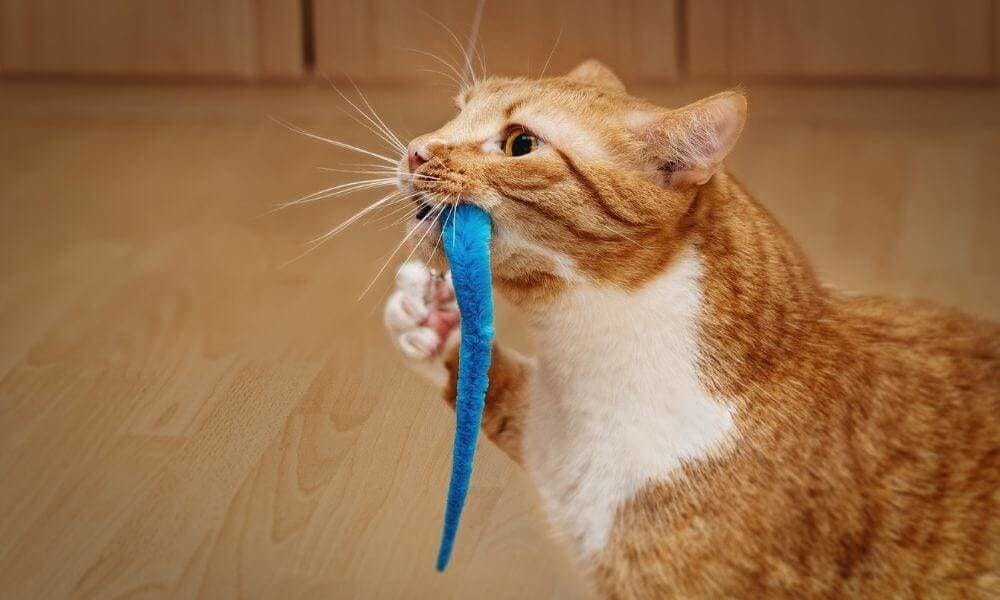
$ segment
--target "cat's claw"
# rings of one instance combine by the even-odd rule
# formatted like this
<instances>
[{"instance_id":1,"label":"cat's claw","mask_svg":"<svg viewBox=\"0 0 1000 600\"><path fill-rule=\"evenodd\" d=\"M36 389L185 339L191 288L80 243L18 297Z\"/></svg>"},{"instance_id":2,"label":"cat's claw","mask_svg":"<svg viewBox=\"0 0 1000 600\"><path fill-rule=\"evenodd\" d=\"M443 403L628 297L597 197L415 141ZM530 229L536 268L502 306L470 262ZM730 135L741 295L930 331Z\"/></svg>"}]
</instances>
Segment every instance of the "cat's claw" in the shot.
<instances>
[{"instance_id":1,"label":"cat's claw","mask_svg":"<svg viewBox=\"0 0 1000 600\"><path fill-rule=\"evenodd\" d=\"M421 261L410 261L401 266L396 277L396 288L386 303L384 314L385 324L399 351L410 360L412 366L438 384L443 385L447 380L447 371L443 364L445 353L458 343L459 314L449 273L443 276L435 274Z\"/></svg>"}]
</instances>

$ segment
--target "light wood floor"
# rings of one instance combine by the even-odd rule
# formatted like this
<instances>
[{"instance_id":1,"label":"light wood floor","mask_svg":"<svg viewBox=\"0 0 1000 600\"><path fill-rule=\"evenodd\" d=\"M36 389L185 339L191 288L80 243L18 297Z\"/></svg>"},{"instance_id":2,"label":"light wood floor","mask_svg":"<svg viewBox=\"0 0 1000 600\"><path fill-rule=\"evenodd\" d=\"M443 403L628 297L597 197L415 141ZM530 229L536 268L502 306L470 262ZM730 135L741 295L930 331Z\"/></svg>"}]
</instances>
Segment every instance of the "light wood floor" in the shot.
<instances>
[{"instance_id":1,"label":"light wood floor","mask_svg":"<svg viewBox=\"0 0 1000 600\"><path fill-rule=\"evenodd\" d=\"M0 86L0 592L3 598L121 597L384 598L572 598L586 594L566 560L547 537L526 477L490 445L483 446L453 565L444 576L433 571L449 461L451 416L434 393L399 365L382 333L379 313L387 276L360 302L356 300L400 235L396 228L360 227L281 269L311 239L375 197L372 193L262 216L272 205L350 178L314 169L359 160L288 131L266 118L271 114L326 135L367 143L363 130L338 111L335 93L321 86L264 89L7 83ZM932 297L989 318L1000 318L1000 110L1000 90L751 88L752 119L730 167L795 233L829 281L849 288ZM422 133L452 113L445 91L374 88L371 97L405 136ZM645 94L673 105L713 90L678 86ZM519 345L530 346L516 317L505 310L499 333Z\"/></svg>"}]
</instances>

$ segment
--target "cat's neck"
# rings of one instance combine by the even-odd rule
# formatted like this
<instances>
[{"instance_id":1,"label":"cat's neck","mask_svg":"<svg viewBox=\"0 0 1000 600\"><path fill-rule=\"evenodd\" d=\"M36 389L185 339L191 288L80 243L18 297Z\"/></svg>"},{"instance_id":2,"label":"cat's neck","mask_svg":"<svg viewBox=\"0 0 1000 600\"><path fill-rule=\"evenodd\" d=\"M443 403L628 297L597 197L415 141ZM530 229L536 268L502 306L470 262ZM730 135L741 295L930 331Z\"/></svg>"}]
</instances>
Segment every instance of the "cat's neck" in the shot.
<instances>
[{"instance_id":1,"label":"cat's neck","mask_svg":"<svg viewBox=\"0 0 1000 600\"><path fill-rule=\"evenodd\" d=\"M702 188L696 200L699 214L694 232L702 271L700 283L702 310L699 321L699 343L703 378L711 381L714 393L732 397L742 396L748 389L759 385L781 372L794 372L806 357L819 351L816 342L822 335L822 322L830 315L831 307L828 292L820 285L800 248L768 212L729 176L721 173Z\"/></svg>"},{"instance_id":2,"label":"cat's neck","mask_svg":"<svg viewBox=\"0 0 1000 600\"><path fill-rule=\"evenodd\" d=\"M688 244L672 262L668 269L637 291L580 284L532 315L531 320L543 357L552 356L552 361L568 368L585 368L592 372L628 368L628 364L608 363L609 359L621 355L626 359L631 351L640 352L646 342L679 336L692 343L679 344L676 340L664 346L657 345L643 350L686 354L684 363L693 363L698 317L702 301L700 289L701 265L696 249ZM577 361L587 365L569 365L565 359L571 356L591 357ZM631 350L620 351L624 347Z\"/></svg>"},{"instance_id":3,"label":"cat's neck","mask_svg":"<svg viewBox=\"0 0 1000 600\"><path fill-rule=\"evenodd\" d=\"M798 359L796 341L809 334L828 306L827 298L797 246L768 213L729 177L721 173L700 189L691 210L695 224L685 234L685 239L664 269L635 292L583 283L531 312L531 321L541 349L541 359L567 375L578 369L615 371L629 368L630 364L616 364L613 359L651 362L668 369L688 365L701 371L701 378L711 380L717 394L735 394L783 365L787 367ZM634 353L616 351L623 345L636 349ZM644 340L662 340L651 345L638 343Z\"/></svg>"}]
</instances>

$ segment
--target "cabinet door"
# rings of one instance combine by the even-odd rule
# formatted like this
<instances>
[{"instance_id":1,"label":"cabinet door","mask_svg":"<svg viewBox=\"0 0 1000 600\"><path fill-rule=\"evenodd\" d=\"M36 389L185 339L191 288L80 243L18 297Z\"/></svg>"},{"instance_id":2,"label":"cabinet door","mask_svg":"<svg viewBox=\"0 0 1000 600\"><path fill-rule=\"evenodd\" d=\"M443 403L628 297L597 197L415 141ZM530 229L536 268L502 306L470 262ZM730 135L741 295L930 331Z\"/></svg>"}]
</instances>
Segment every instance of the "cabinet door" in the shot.
<instances>
[{"instance_id":1,"label":"cabinet door","mask_svg":"<svg viewBox=\"0 0 1000 600\"><path fill-rule=\"evenodd\" d=\"M1000 0L993 0L993 15L994 19L993 28L993 76L994 80L1000 80Z\"/></svg>"},{"instance_id":2,"label":"cabinet door","mask_svg":"<svg viewBox=\"0 0 1000 600\"><path fill-rule=\"evenodd\" d=\"M487 2L480 26L481 57L490 74L538 75L544 68L548 74L564 72L585 58L600 58L627 80L668 81L677 77L677 5L675 0L592 0L585 2L570 0L511 0L504 2ZM466 44L475 10L474 0L437 0L424 3L418 8L409 0L313 0L317 71L335 78L347 75L354 79L409 81L437 76L420 69L430 69L456 76L448 67L423 52L432 52L453 65L461 62L459 46Z\"/></svg>"},{"instance_id":3,"label":"cabinet door","mask_svg":"<svg viewBox=\"0 0 1000 600\"><path fill-rule=\"evenodd\" d=\"M70 0L0 0L0 71L8 73L40 73L156 76L289 77L303 74L301 8L300 3L284 0Z\"/></svg>"},{"instance_id":4,"label":"cabinet door","mask_svg":"<svg viewBox=\"0 0 1000 600\"><path fill-rule=\"evenodd\" d=\"M992 76L993 0L774 0L698 0L687 4L688 50L691 75L726 75L741 79L807 79L882 80L935 79L981 80Z\"/></svg>"}]
</instances>

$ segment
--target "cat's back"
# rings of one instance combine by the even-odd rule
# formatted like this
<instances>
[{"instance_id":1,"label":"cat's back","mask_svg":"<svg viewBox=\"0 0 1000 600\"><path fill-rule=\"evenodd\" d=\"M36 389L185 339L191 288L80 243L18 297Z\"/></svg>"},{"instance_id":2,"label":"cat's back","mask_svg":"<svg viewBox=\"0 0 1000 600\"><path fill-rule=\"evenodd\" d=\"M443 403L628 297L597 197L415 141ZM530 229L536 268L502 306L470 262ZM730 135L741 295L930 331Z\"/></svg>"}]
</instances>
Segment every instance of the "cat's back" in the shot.
<instances>
[{"instance_id":1,"label":"cat's back","mask_svg":"<svg viewBox=\"0 0 1000 600\"><path fill-rule=\"evenodd\" d=\"M877 509L885 549L896 556L885 557L898 563L900 583L910 577L921 593L1000 594L1000 326L932 303L871 297L833 298L844 320L842 331L853 340L860 362L853 388L856 448L866 448L869 454L870 507Z\"/></svg>"},{"instance_id":2,"label":"cat's back","mask_svg":"<svg viewBox=\"0 0 1000 600\"><path fill-rule=\"evenodd\" d=\"M872 393L897 397L905 403L899 407L890 402L889 409L931 410L944 420L938 423L942 433L954 434L956 443L974 444L982 441L986 450L1000 451L1000 324L972 317L953 309L929 302L893 299L873 296L833 296L832 301L839 319L838 329L847 337L862 363L860 387L872 386ZM948 424L967 422L994 435L980 438L968 431L947 431Z\"/></svg>"},{"instance_id":3,"label":"cat's back","mask_svg":"<svg viewBox=\"0 0 1000 600\"><path fill-rule=\"evenodd\" d=\"M688 469L682 479L649 486L620 515L618 536L596 567L606 593L623 597L814 596L883 597L891 596L1000 597L1000 327L933 304L831 294L820 332L810 343L808 360L792 376L795 384L764 391L748 399L759 406L777 397L783 406L795 405L789 421L765 435L755 436L747 429L742 451Z\"/></svg>"}]
</instances>

